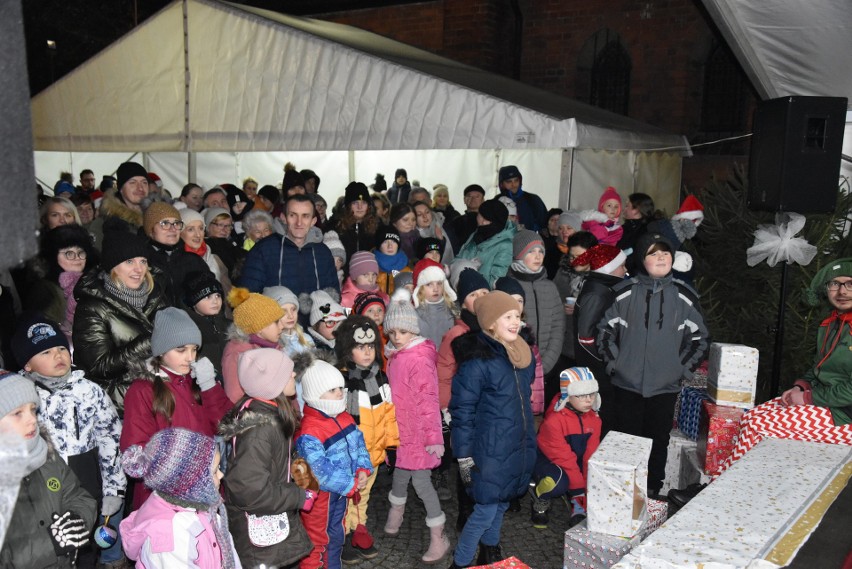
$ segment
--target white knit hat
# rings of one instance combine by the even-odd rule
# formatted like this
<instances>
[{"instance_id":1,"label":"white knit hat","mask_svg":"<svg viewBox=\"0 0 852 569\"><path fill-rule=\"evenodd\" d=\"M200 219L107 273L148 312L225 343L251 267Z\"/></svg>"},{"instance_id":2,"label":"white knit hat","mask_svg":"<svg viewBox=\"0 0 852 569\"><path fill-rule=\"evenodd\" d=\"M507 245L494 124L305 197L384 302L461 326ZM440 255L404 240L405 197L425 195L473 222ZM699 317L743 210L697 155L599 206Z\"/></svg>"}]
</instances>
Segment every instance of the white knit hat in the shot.
<instances>
[{"instance_id":1,"label":"white knit hat","mask_svg":"<svg viewBox=\"0 0 852 569\"><path fill-rule=\"evenodd\" d=\"M340 371L330 364L322 360L314 360L301 376L302 396L306 404L330 416L337 416L345 407L345 396L341 401L321 399L323 394L335 388L345 388L345 381Z\"/></svg>"},{"instance_id":2,"label":"white knit hat","mask_svg":"<svg viewBox=\"0 0 852 569\"><path fill-rule=\"evenodd\" d=\"M597 394L592 408L596 411L600 410L601 400L598 383L590 369L586 367L573 367L563 370L560 374L560 386L561 396L555 407L557 411L561 410L567 405L569 396L578 396L582 395Z\"/></svg>"},{"instance_id":3,"label":"white knit hat","mask_svg":"<svg viewBox=\"0 0 852 569\"><path fill-rule=\"evenodd\" d=\"M181 219L186 226L193 222L198 221L202 222L202 226L206 225L204 219L200 213L192 209L187 208L180 210Z\"/></svg>"},{"instance_id":4,"label":"white knit hat","mask_svg":"<svg viewBox=\"0 0 852 569\"><path fill-rule=\"evenodd\" d=\"M282 307L287 304L292 304L298 308L299 304L297 296L288 288L283 286L273 286L264 288L262 292L263 295L273 299Z\"/></svg>"}]
</instances>

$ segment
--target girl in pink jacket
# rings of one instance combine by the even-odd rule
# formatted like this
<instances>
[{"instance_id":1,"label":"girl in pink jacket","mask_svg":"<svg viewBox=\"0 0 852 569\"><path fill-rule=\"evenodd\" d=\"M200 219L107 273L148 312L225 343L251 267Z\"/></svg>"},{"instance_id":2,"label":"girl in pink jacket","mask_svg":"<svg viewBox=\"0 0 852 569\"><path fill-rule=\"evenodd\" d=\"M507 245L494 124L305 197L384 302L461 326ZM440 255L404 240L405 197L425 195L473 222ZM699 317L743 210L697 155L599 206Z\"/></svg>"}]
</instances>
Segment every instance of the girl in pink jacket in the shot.
<instances>
[{"instance_id":1,"label":"girl in pink jacket","mask_svg":"<svg viewBox=\"0 0 852 569\"><path fill-rule=\"evenodd\" d=\"M124 551L128 558L136 560L137 569L165 567L188 567L202 569L232 569L241 567L228 529L227 516L219 492L222 474L219 469L220 457L213 438L183 428L167 428L155 434L145 446L132 446L122 454L122 466L128 475L141 478L154 492L142 506L121 522L120 529Z\"/></svg>"},{"instance_id":2,"label":"girl in pink jacket","mask_svg":"<svg viewBox=\"0 0 852 569\"><path fill-rule=\"evenodd\" d=\"M421 559L426 565L440 562L449 550L449 542L444 533L446 518L431 479L431 469L439 465L444 449L438 396L437 353L433 342L419 335L420 331L417 314L410 300L410 294L404 289L397 289L387 312L384 325L390 341L384 350L388 360L387 370L399 429L399 443L389 498L391 505L384 531L387 535L397 535L403 520L409 480L413 483L417 495L423 501L426 511L426 523L430 530L430 546Z\"/></svg>"}]
</instances>

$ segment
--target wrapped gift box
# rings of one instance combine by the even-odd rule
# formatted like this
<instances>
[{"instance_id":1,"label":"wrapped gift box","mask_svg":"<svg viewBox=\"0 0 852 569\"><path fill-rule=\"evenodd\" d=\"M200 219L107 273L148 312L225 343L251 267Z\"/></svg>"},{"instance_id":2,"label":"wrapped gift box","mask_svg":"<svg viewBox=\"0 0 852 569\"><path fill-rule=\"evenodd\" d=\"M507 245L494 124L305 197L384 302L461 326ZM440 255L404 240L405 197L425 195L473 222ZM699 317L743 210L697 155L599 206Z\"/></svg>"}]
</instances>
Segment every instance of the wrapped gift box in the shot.
<instances>
[{"instance_id":1,"label":"wrapped gift box","mask_svg":"<svg viewBox=\"0 0 852 569\"><path fill-rule=\"evenodd\" d=\"M511 557L492 564L472 567L470 569L507 569L511 568L520 569L531 569L528 565L519 560L515 557Z\"/></svg>"},{"instance_id":2,"label":"wrapped gift box","mask_svg":"<svg viewBox=\"0 0 852 569\"><path fill-rule=\"evenodd\" d=\"M758 369L759 351L755 348L742 345L713 342L710 348L708 371L708 394L715 403L722 405L739 407L748 409L754 406L755 393Z\"/></svg>"},{"instance_id":3,"label":"wrapped gift box","mask_svg":"<svg viewBox=\"0 0 852 569\"><path fill-rule=\"evenodd\" d=\"M652 443L651 439L630 435L615 431L610 431L595 452L589 459L587 481L587 526L590 531L625 537L633 537L647 518L646 508L648 464Z\"/></svg>"},{"instance_id":4,"label":"wrapped gift box","mask_svg":"<svg viewBox=\"0 0 852 569\"><path fill-rule=\"evenodd\" d=\"M564 569L607 569L611 567L632 549L638 545L641 539L638 535L632 538L624 538L588 531L585 521L566 531L564 539Z\"/></svg>"},{"instance_id":5,"label":"wrapped gift box","mask_svg":"<svg viewBox=\"0 0 852 569\"><path fill-rule=\"evenodd\" d=\"M668 502L664 501L656 500L648 498L647 505L648 518L642 526L637 535L642 541L659 528L668 519Z\"/></svg>"},{"instance_id":6,"label":"wrapped gift box","mask_svg":"<svg viewBox=\"0 0 852 569\"><path fill-rule=\"evenodd\" d=\"M682 489L692 483L696 482L693 476L683 476L690 471L684 468L684 463L689 460L689 453L696 454L697 443L691 440L678 430L676 429L671 432L670 437L669 444L667 448L667 458L665 472L665 477L661 491L661 495L666 495L670 489Z\"/></svg>"},{"instance_id":7,"label":"wrapped gift box","mask_svg":"<svg viewBox=\"0 0 852 569\"><path fill-rule=\"evenodd\" d=\"M697 446L699 459L703 464L704 473L713 476L720 473L722 465L733 452L735 447L742 417L745 411L743 408L718 405L704 400Z\"/></svg>"},{"instance_id":8,"label":"wrapped gift box","mask_svg":"<svg viewBox=\"0 0 852 569\"><path fill-rule=\"evenodd\" d=\"M677 429L683 433L689 439L693 441L697 440L701 411L701 403L709 398L706 390L699 388L686 386L682 388L680 396L680 406L677 418Z\"/></svg>"}]
</instances>

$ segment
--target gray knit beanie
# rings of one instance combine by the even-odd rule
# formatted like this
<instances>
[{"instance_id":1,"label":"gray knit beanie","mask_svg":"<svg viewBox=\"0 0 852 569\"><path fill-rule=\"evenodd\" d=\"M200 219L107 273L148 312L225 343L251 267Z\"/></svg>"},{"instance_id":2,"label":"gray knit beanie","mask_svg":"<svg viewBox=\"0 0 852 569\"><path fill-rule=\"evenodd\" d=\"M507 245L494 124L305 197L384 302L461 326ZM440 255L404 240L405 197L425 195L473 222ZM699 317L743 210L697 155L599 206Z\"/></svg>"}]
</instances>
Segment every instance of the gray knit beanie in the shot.
<instances>
[{"instance_id":1,"label":"gray knit beanie","mask_svg":"<svg viewBox=\"0 0 852 569\"><path fill-rule=\"evenodd\" d=\"M577 232L581 231L582 219L580 212L571 210L563 212L559 217L558 222L559 226L565 225L572 228Z\"/></svg>"},{"instance_id":2,"label":"gray knit beanie","mask_svg":"<svg viewBox=\"0 0 852 569\"><path fill-rule=\"evenodd\" d=\"M406 288L397 288L394 293L387 309L383 325L384 331L397 330L408 331L416 334L420 334L420 328L416 311L411 301L411 294Z\"/></svg>"},{"instance_id":3,"label":"gray knit beanie","mask_svg":"<svg viewBox=\"0 0 852 569\"><path fill-rule=\"evenodd\" d=\"M200 347L202 343L200 330L185 311L174 307L168 307L157 312L155 317L151 343L152 356L159 356L175 348L190 344L194 344Z\"/></svg>"},{"instance_id":4,"label":"gray knit beanie","mask_svg":"<svg viewBox=\"0 0 852 569\"><path fill-rule=\"evenodd\" d=\"M513 237L513 260L522 261L526 254L536 247L541 248L544 252L544 245L541 236L536 232L529 230L521 230Z\"/></svg>"},{"instance_id":5,"label":"gray knit beanie","mask_svg":"<svg viewBox=\"0 0 852 569\"><path fill-rule=\"evenodd\" d=\"M19 407L29 403L34 403L38 408L40 401L39 397L36 391L34 382L18 374L6 370L0 369L0 418L4 417Z\"/></svg>"},{"instance_id":6,"label":"gray knit beanie","mask_svg":"<svg viewBox=\"0 0 852 569\"><path fill-rule=\"evenodd\" d=\"M263 295L273 299L282 307L287 304L292 304L298 308L299 304L297 296L288 288L283 286L273 286L264 288L262 292Z\"/></svg>"}]
</instances>

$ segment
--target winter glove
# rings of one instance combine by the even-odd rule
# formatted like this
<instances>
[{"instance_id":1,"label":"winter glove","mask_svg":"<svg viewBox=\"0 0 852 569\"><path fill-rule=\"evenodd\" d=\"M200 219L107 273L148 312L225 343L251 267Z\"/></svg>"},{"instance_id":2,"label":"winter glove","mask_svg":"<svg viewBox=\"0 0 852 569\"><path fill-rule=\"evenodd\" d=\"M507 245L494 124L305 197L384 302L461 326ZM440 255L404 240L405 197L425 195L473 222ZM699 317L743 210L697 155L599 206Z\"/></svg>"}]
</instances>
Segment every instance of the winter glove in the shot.
<instances>
[{"instance_id":1,"label":"winter glove","mask_svg":"<svg viewBox=\"0 0 852 569\"><path fill-rule=\"evenodd\" d=\"M441 410L441 420L442 432L445 436L449 434L450 430L451 416L447 408L446 409Z\"/></svg>"},{"instance_id":2,"label":"winter glove","mask_svg":"<svg viewBox=\"0 0 852 569\"><path fill-rule=\"evenodd\" d=\"M198 386L202 392L212 389L215 385L216 371L211 361L206 357L205 357L197 361L191 363L192 373L196 380Z\"/></svg>"},{"instance_id":3,"label":"winter glove","mask_svg":"<svg viewBox=\"0 0 852 569\"><path fill-rule=\"evenodd\" d=\"M386 463L388 467L389 474L392 474L395 468L396 459L397 453L397 447L388 447L386 450Z\"/></svg>"},{"instance_id":4,"label":"winter glove","mask_svg":"<svg viewBox=\"0 0 852 569\"><path fill-rule=\"evenodd\" d=\"M443 444L438 444L436 445L427 445L425 448L426 452L433 455L439 459L443 457L445 448Z\"/></svg>"},{"instance_id":5,"label":"winter glove","mask_svg":"<svg viewBox=\"0 0 852 569\"><path fill-rule=\"evenodd\" d=\"M100 514L105 517L112 516L122 508L123 504L123 499L118 496L107 495L103 497Z\"/></svg>"},{"instance_id":6,"label":"winter glove","mask_svg":"<svg viewBox=\"0 0 852 569\"><path fill-rule=\"evenodd\" d=\"M313 506L316 499L317 495L314 491L309 489L305 489L305 501L301 509L306 512L310 512Z\"/></svg>"},{"instance_id":7,"label":"winter glove","mask_svg":"<svg viewBox=\"0 0 852 569\"><path fill-rule=\"evenodd\" d=\"M475 466L473 458L469 457L465 457L463 458L459 458L457 461L459 465L459 470L461 479L465 487L470 487L472 483L471 475L472 471Z\"/></svg>"},{"instance_id":8,"label":"winter glove","mask_svg":"<svg viewBox=\"0 0 852 569\"><path fill-rule=\"evenodd\" d=\"M90 531L84 519L75 513L67 511L60 516L57 512L52 514L53 522L49 527L51 539L53 543L56 554L60 556L72 555L76 556L76 550L84 545L88 543Z\"/></svg>"},{"instance_id":9,"label":"winter glove","mask_svg":"<svg viewBox=\"0 0 852 569\"><path fill-rule=\"evenodd\" d=\"M319 490L319 484L310 467L306 461L302 458L296 458L291 465L291 475L295 484L305 490L310 490L315 492Z\"/></svg>"}]
</instances>

